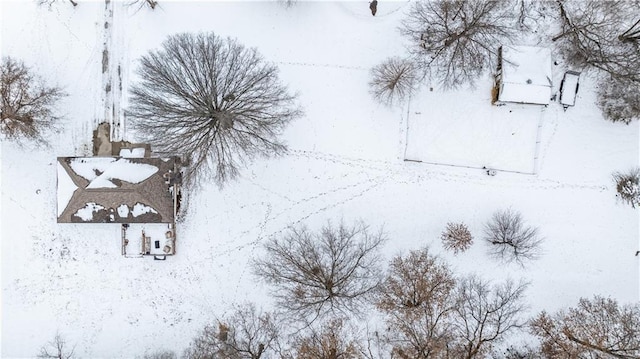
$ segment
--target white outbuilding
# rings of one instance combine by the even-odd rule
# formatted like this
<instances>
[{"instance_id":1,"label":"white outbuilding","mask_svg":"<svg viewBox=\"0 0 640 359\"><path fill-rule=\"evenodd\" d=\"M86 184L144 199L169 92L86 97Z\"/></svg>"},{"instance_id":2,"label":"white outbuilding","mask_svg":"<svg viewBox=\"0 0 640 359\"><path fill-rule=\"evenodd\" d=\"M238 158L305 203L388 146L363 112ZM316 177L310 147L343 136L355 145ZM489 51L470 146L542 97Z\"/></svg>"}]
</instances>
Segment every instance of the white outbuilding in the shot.
<instances>
[{"instance_id":1,"label":"white outbuilding","mask_svg":"<svg viewBox=\"0 0 640 359\"><path fill-rule=\"evenodd\" d=\"M529 46L502 46L500 49L498 63L498 71L496 77L496 83L497 97L493 97L497 104L504 103L517 103L547 105L551 101L552 85L551 58L551 52L549 48Z\"/></svg>"}]
</instances>

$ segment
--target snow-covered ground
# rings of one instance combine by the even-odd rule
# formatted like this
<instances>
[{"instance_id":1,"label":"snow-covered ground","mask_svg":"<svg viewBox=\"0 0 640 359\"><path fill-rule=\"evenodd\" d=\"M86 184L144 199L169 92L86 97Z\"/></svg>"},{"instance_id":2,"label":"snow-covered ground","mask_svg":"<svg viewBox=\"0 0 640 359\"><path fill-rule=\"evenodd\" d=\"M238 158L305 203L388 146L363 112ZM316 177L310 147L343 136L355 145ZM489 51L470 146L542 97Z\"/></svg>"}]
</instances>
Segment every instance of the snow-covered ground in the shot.
<instances>
[{"instance_id":1,"label":"snow-covered ground","mask_svg":"<svg viewBox=\"0 0 640 359\"><path fill-rule=\"evenodd\" d=\"M554 116L556 107L549 108L538 105L508 104L503 106L491 106L491 94L492 80L487 77L482 85L473 90L465 89L443 93L424 90L412 97L408 113L406 159L434 164L465 166L479 168L485 167L505 171L511 171L531 174L535 173L539 134L538 128L542 126L548 116Z\"/></svg>"},{"instance_id":2,"label":"snow-covered ground","mask_svg":"<svg viewBox=\"0 0 640 359\"><path fill-rule=\"evenodd\" d=\"M553 310L575 303L579 297L600 294L626 302L639 300L638 248L640 231L637 211L616 201L611 173L639 164L639 124L624 125L605 122L595 104L594 83L584 75L575 106L564 112L555 101L544 112L538 107L491 107L487 83L479 83L475 91L460 90L459 95L425 88L411 99L411 107L386 108L375 103L367 92L368 69L389 56L403 53L402 40L396 29L409 2L379 2L377 16L372 18L366 1L300 2L289 10L272 2L161 2L156 10L114 3L114 61L121 61L124 88L135 79L135 58L159 45L167 35L184 31L213 31L259 49L266 59L279 64L282 78L299 96L306 115L289 126L284 135L291 152L282 158L257 161L243 172L242 178L220 189L213 185L192 196L184 222L177 225L177 255L164 261L122 258L120 225L56 224L56 156L89 155L92 125L104 114L102 66L104 2L83 2L74 8L64 1L47 8L28 0L0 2L1 53L22 59L49 81L64 86L69 94L60 108L68 121L64 135L52 139L53 149L35 149L2 142L2 265L2 358L32 357L58 331L76 345L76 353L83 358L133 357L157 349L182 350L201 326L231 309L232 304L250 300L269 308L268 288L254 279L247 265L264 239L283 232L290 224L305 223L316 229L327 220L363 220L375 228L383 226L390 240L384 249L387 257L428 245L445 257L459 273L476 272L490 279L524 278L532 282L527 295L532 313L542 309ZM482 227L494 211L510 207L521 212L528 223L538 226L545 238L543 258L524 268L500 265L488 259L481 239ZM477 242L469 251L456 257L442 251L438 237L448 221L466 221ZM502 172L491 178L478 168L483 166L538 173L534 175ZM461 167L403 161L412 150L424 160ZM423 133L413 129L411 124L424 119ZM490 122L495 116L504 126Z\"/></svg>"}]
</instances>

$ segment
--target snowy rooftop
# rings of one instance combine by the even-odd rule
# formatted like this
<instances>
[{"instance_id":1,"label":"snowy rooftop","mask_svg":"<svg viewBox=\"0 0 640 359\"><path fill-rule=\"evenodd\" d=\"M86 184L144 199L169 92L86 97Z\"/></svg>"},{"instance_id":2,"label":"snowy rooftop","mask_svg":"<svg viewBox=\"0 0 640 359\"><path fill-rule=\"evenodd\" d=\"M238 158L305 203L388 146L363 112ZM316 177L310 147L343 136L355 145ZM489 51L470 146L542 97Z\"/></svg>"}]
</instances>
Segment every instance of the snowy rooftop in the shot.
<instances>
[{"instance_id":1,"label":"snowy rooftop","mask_svg":"<svg viewBox=\"0 0 640 359\"><path fill-rule=\"evenodd\" d=\"M551 96L552 77L551 68L551 54L550 49L546 48L529 46L503 46L501 63L502 75L498 100L502 102L510 102L540 104L548 104Z\"/></svg>"},{"instance_id":2,"label":"snowy rooftop","mask_svg":"<svg viewBox=\"0 0 640 359\"><path fill-rule=\"evenodd\" d=\"M58 183L57 187L58 223L169 223L174 221L174 199L164 176L174 169L175 159L103 157L67 157L58 159L57 163Z\"/></svg>"}]
</instances>

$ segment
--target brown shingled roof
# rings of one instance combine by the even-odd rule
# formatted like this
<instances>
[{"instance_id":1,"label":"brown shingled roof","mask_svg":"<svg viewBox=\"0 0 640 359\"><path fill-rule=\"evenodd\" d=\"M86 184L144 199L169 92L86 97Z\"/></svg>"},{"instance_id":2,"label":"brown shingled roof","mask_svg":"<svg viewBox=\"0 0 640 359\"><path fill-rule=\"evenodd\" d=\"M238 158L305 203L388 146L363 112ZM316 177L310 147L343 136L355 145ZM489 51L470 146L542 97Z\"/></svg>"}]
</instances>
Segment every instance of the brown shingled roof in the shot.
<instances>
[{"instance_id":1,"label":"brown shingled roof","mask_svg":"<svg viewBox=\"0 0 640 359\"><path fill-rule=\"evenodd\" d=\"M169 190L170 185L166 183L165 175L170 171L175 171L176 157L164 158L76 157L59 157L58 162L65 173L58 173L58 182L60 187L60 176L67 175L77 187L67 204L58 202L58 206L65 206L58 217L58 223L174 223L174 198ZM82 209L88 207L104 208L93 212L92 218L87 220L86 213L91 211ZM147 209L147 213L133 215L132 210L136 206ZM128 212L128 216L121 216L118 210L120 206L122 214ZM144 170L142 175L134 172ZM125 211L123 205L127 206ZM85 213L84 217L81 212Z\"/></svg>"}]
</instances>

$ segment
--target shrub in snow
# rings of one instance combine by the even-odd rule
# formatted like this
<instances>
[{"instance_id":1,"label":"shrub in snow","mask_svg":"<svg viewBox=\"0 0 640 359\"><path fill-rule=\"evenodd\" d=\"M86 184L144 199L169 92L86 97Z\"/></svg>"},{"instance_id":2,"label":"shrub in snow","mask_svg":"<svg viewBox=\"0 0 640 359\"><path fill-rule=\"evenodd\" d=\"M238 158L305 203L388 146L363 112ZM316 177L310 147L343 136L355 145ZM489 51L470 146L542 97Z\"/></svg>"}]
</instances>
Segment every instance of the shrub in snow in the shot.
<instances>
[{"instance_id":1,"label":"shrub in snow","mask_svg":"<svg viewBox=\"0 0 640 359\"><path fill-rule=\"evenodd\" d=\"M333 226L329 221L318 233L314 233L304 226L292 228L281 237L270 240L263 246L267 255L254 261L253 265L255 274L274 286L273 293L280 307L304 320L314 320L329 314L342 313L360 313L367 298L378 286L380 279L380 263L379 248L386 239L382 232L371 233L366 225L361 222L349 227L343 223Z\"/></svg>"},{"instance_id":2,"label":"shrub in snow","mask_svg":"<svg viewBox=\"0 0 640 359\"><path fill-rule=\"evenodd\" d=\"M371 69L371 79L369 83L371 93L376 100L380 101L386 105L390 105L403 102L414 92L417 79L417 71L412 61L396 57L391 57Z\"/></svg>"},{"instance_id":3,"label":"shrub in snow","mask_svg":"<svg viewBox=\"0 0 640 359\"><path fill-rule=\"evenodd\" d=\"M514 261L522 265L528 260L538 259L541 254L541 246L542 240L539 235L538 229L534 227L526 226L523 221L520 213L510 210L496 211L489 222L485 225L484 238L489 245L489 254L494 257L506 263Z\"/></svg>"},{"instance_id":4,"label":"shrub in snow","mask_svg":"<svg viewBox=\"0 0 640 359\"><path fill-rule=\"evenodd\" d=\"M264 61L262 56L254 49L246 48L233 39L220 37L212 33L189 34L184 33L171 36L163 43L160 50L151 51L142 57L138 71L140 80L131 90L131 106L128 111L132 124L158 152L189 154L190 165L184 174L186 181L211 178L220 185L238 176L241 167L256 157L282 154L287 149L278 137L288 123L302 113L295 104L295 96L289 94L286 87L278 80L278 68Z\"/></svg>"},{"instance_id":5,"label":"shrub in snow","mask_svg":"<svg viewBox=\"0 0 640 359\"><path fill-rule=\"evenodd\" d=\"M58 101L66 95L60 88L46 86L43 81L39 78L23 63L10 57L3 57L0 66L0 134L6 138L18 141L25 139L33 140L37 143L45 144L44 130L56 130L59 118L54 114L54 109Z\"/></svg>"},{"instance_id":6,"label":"shrub in snow","mask_svg":"<svg viewBox=\"0 0 640 359\"><path fill-rule=\"evenodd\" d=\"M445 230L441 235L441 239L443 243L443 247L447 250L452 250L455 254L466 251L473 243L473 239L471 234L469 230L465 224L461 223L447 223L447 226Z\"/></svg>"},{"instance_id":7,"label":"shrub in snow","mask_svg":"<svg viewBox=\"0 0 640 359\"><path fill-rule=\"evenodd\" d=\"M205 326L201 333L196 337L185 351L183 358L190 359L213 358L236 359L269 357L269 353L274 350L275 342L278 336L279 329L272 314L259 312L253 304L242 304L229 316L221 319L215 324Z\"/></svg>"},{"instance_id":8,"label":"shrub in snow","mask_svg":"<svg viewBox=\"0 0 640 359\"><path fill-rule=\"evenodd\" d=\"M40 352L37 357L40 358L71 359L76 358L74 353L75 349L75 346L71 347L67 343L64 337L60 334L56 332L54 339L45 345L40 348Z\"/></svg>"},{"instance_id":9,"label":"shrub in snow","mask_svg":"<svg viewBox=\"0 0 640 359\"><path fill-rule=\"evenodd\" d=\"M624 173L617 172L613 175L616 182L616 188L620 199L624 202L630 204L634 208L640 205L640 168L636 168Z\"/></svg>"},{"instance_id":10,"label":"shrub in snow","mask_svg":"<svg viewBox=\"0 0 640 359\"><path fill-rule=\"evenodd\" d=\"M543 311L529 323L531 332L541 340L541 348L545 358L640 358L640 305L636 303L629 305L621 305L614 299L596 296L592 299L581 298L576 307L560 310L552 314Z\"/></svg>"},{"instance_id":11,"label":"shrub in snow","mask_svg":"<svg viewBox=\"0 0 640 359\"><path fill-rule=\"evenodd\" d=\"M605 118L614 122L621 122L628 124L635 120L640 119L640 91L637 90L640 88L640 83L612 78L604 81L600 86L598 93L598 104L602 111Z\"/></svg>"}]
</instances>

